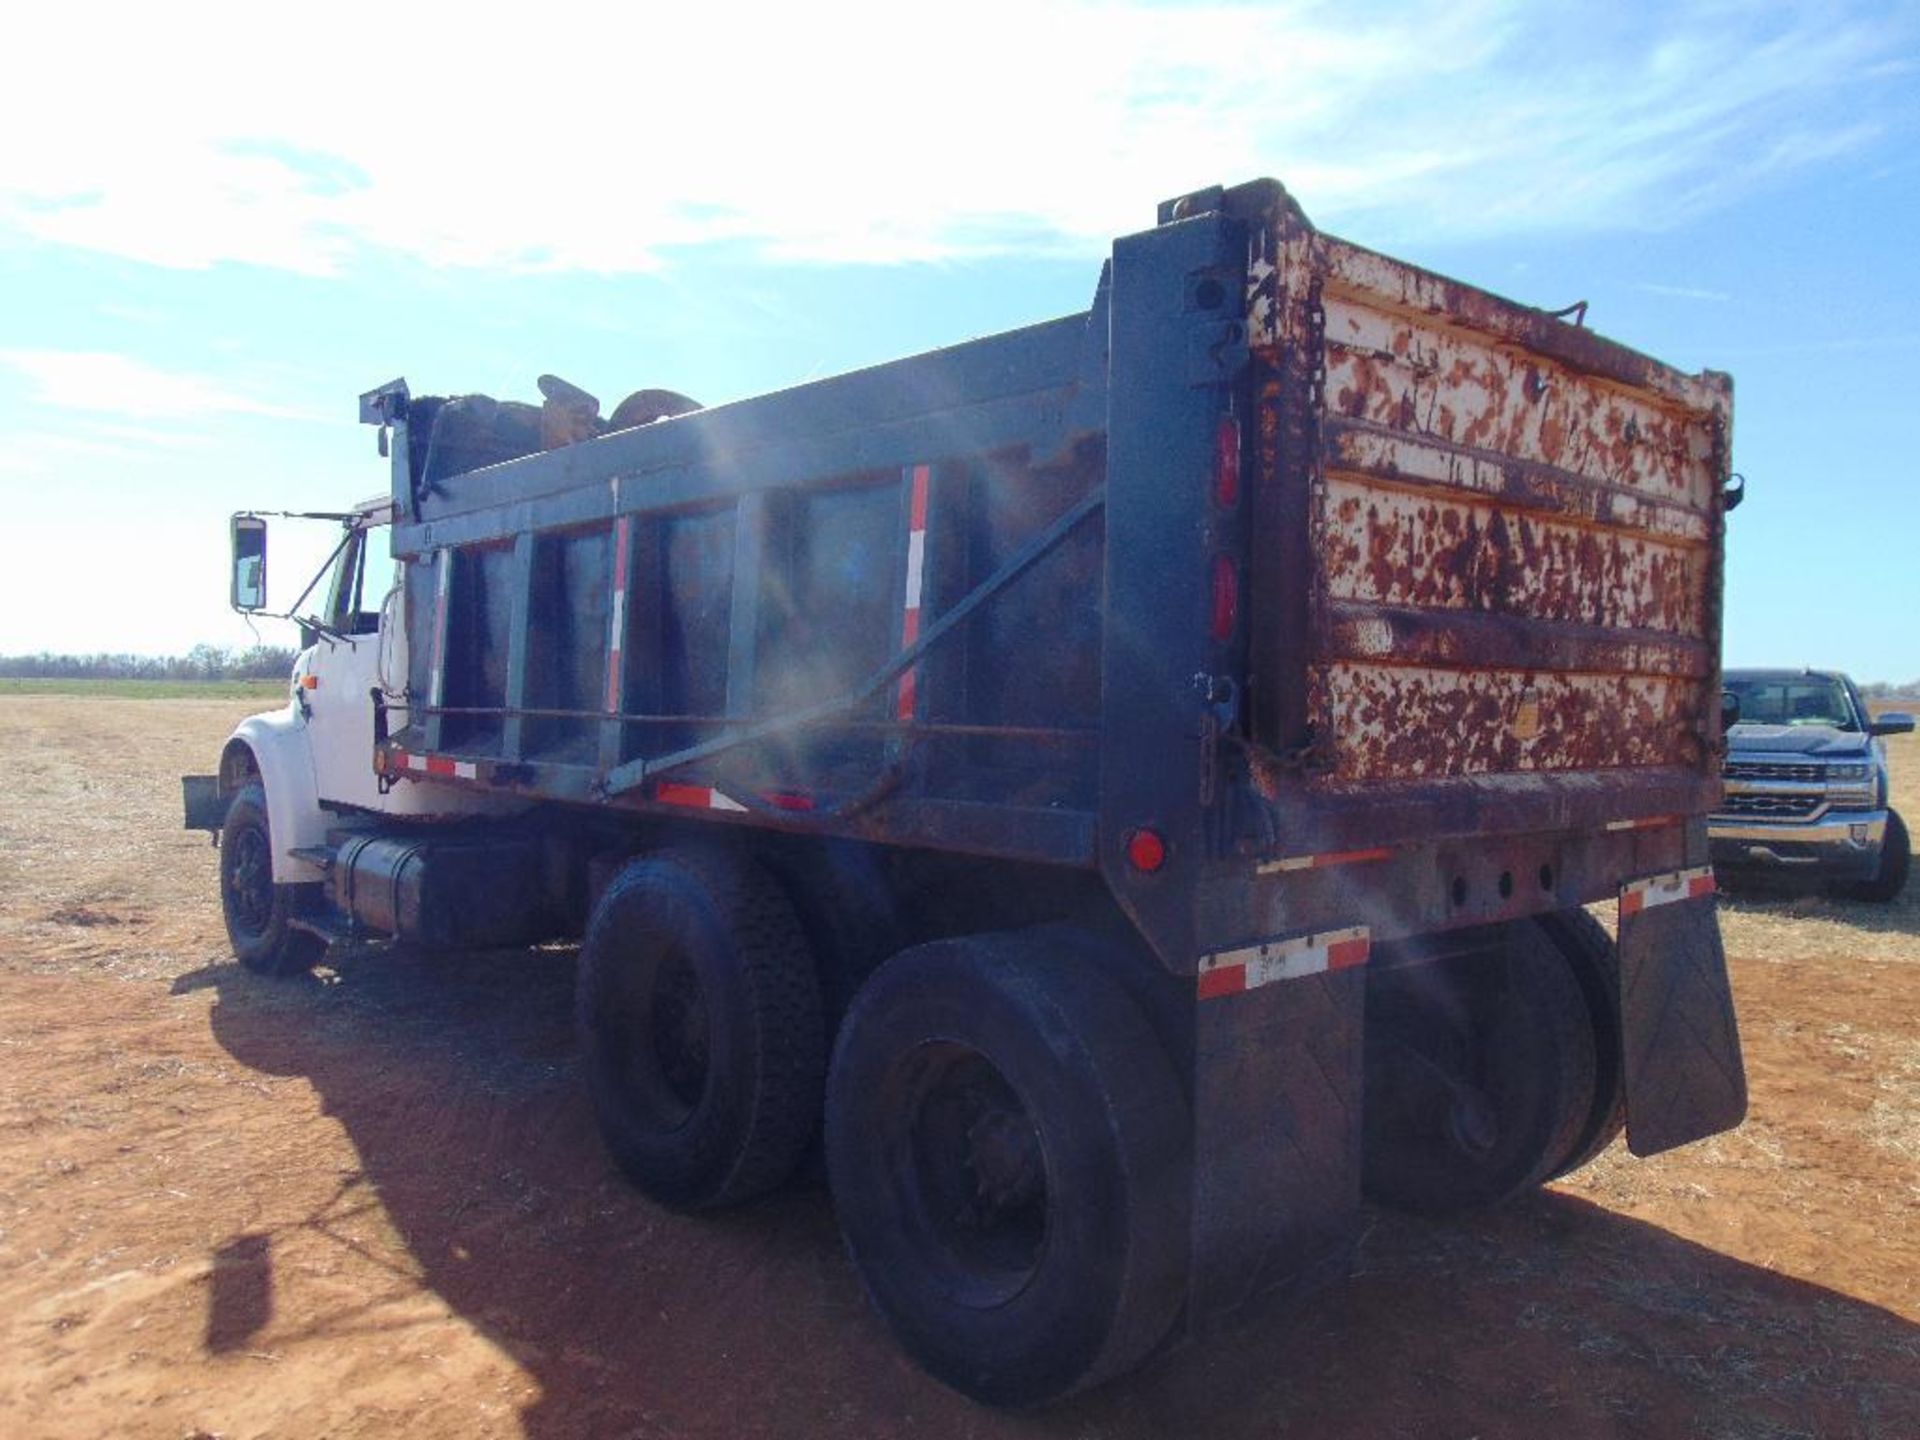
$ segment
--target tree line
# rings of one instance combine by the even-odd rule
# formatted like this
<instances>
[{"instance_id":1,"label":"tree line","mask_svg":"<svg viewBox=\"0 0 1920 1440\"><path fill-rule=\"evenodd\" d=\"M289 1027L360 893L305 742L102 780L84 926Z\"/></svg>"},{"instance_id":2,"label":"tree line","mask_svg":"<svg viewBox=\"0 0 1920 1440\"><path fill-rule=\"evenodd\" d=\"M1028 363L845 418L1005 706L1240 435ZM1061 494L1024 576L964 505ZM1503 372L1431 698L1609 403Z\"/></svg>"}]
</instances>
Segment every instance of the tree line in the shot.
<instances>
[{"instance_id":1,"label":"tree line","mask_svg":"<svg viewBox=\"0 0 1920 1440\"><path fill-rule=\"evenodd\" d=\"M1896 699L1913 699L1920 698L1920 678L1903 683L1871 682L1859 685L1862 698L1869 700Z\"/></svg>"},{"instance_id":2,"label":"tree line","mask_svg":"<svg viewBox=\"0 0 1920 1440\"><path fill-rule=\"evenodd\" d=\"M194 646L185 655L157 656L105 652L79 655L44 652L34 655L0 656L0 678L63 679L142 679L176 681L282 679L290 672L296 653L293 647L261 645L248 648L222 647L205 643ZM1920 699L1920 678L1901 683L1871 681L1858 686L1867 700Z\"/></svg>"},{"instance_id":3,"label":"tree line","mask_svg":"<svg viewBox=\"0 0 1920 1440\"><path fill-rule=\"evenodd\" d=\"M34 655L0 656L0 678L41 679L125 679L179 681L220 681L286 678L297 654L292 647L260 645L249 648L231 648L202 643L182 655L160 656L105 652L79 655L44 652Z\"/></svg>"}]
</instances>

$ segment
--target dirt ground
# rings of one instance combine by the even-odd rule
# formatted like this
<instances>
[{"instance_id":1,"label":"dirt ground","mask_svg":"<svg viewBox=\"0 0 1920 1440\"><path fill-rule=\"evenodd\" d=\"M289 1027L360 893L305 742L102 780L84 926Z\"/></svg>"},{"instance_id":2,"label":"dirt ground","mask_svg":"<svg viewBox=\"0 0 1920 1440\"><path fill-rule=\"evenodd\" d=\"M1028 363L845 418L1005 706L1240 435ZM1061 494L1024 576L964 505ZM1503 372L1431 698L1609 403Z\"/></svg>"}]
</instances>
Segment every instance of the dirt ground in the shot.
<instances>
[{"instance_id":1,"label":"dirt ground","mask_svg":"<svg viewBox=\"0 0 1920 1440\"><path fill-rule=\"evenodd\" d=\"M1133 1378L1037 1415L996 1415L946 1392L902 1360L863 1305L818 1181L724 1219L690 1220L656 1210L618 1181L598 1145L577 1081L568 1017L573 955L547 951L440 959L368 953L299 985L256 981L229 960L215 900L215 851L179 828L178 773L207 769L244 702L6 696L0 707L0 1306L0 1433L10 1437L439 1437L886 1436L1742 1437L1920 1436L1920 884L1890 910L1818 900L1727 903L1726 928L1752 1086L1751 1119L1737 1132L1646 1162L1615 1151L1553 1191L1473 1223L1444 1226L1373 1215L1352 1282L1294 1308L1274 1307L1225 1339L1176 1351ZM1909 815L1920 816L1920 744L1899 740L1895 760Z\"/></svg>"}]
</instances>

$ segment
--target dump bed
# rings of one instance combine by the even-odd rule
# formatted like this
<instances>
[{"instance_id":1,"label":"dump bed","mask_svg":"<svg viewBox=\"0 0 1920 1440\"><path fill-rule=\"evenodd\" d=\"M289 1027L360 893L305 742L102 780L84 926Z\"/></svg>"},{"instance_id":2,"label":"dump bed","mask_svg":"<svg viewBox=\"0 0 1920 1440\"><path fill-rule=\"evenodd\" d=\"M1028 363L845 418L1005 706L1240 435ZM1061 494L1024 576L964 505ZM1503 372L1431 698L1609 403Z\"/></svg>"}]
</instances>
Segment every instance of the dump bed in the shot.
<instances>
[{"instance_id":1,"label":"dump bed","mask_svg":"<svg viewBox=\"0 0 1920 1440\"><path fill-rule=\"evenodd\" d=\"M1293 871L1339 855L1393 856L1370 883L1401 898L1375 933L1420 933L1578 903L1694 855L1690 829L1714 799L1721 537L1731 392L1724 376L1685 376L1585 329L1316 232L1278 184L1266 181L1170 203L1153 229L1118 239L1088 312L807 386L522 455L565 425L377 391L369 418L396 424L394 483L410 662L378 762L387 774L573 802L1095 869L1169 964L1191 969L1203 940L1353 913L1355 890ZM1461 855L1495 856L1484 884Z\"/></svg>"}]
</instances>

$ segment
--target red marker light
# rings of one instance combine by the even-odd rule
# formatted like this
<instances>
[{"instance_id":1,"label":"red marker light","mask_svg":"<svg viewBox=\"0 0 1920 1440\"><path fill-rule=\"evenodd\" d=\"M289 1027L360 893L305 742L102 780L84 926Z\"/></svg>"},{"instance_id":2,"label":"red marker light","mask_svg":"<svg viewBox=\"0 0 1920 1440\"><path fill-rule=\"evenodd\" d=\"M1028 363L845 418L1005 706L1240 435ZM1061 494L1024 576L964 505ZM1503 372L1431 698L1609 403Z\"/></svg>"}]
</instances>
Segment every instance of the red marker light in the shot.
<instances>
[{"instance_id":1,"label":"red marker light","mask_svg":"<svg viewBox=\"0 0 1920 1440\"><path fill-rule=\"evenodd\" d=\"M1210 629L1214 641L1223 642L1232 639L1237 623L1239 579L1236 567L1229 556L1222 554L1215 557L1212 568Z\"/></svg>"},{"instance_id":2,"label":"red marker light","mask_svg":"<svg viewBox=\"0 0 1920 1440\"><path fill-rule=\"evenodd\" d=\"M1221 417L1216 433L1215 472L1215 500L1222 509L1231 509L1237 505L1240 493L1241 447L1239 425L1232 415Z\"/></svg>"},{"instance_id":3,"label":"red marker light","mask_svg":"<svg viewBox=\"0 0 1920 1440\"><path fill-rule=\"evenodd\" d=\"M1159 834L1151 829L1141 828L1130 832L1125 841L1127 861L1134 869L1143 873L1155 873L1164 865L1167 855L1165 842Z\"/></svg>"}]
</instances>

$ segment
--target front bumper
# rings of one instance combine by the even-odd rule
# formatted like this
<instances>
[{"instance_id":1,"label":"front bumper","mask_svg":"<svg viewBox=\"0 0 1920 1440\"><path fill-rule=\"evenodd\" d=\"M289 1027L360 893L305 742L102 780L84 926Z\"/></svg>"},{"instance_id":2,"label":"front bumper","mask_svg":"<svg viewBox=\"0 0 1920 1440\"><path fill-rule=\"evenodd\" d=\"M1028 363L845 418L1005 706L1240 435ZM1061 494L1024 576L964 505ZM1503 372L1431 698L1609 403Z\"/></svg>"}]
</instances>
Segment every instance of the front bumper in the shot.
<instances>
[{"instance_id":1,"label":"front bumper","mask_svg":"<svg viewBox=\"0 0 1920 1440\"><path fill-rule=\"evenodd\" d=\"M1709 850L1716 870L1772 873L1847 880L1871 878L1877 871L1887 823L1887 810L1830 812L1815 822L1768 822L1740 816L1718 816L1709 818Z\"/></svg>"}]
</instances>

